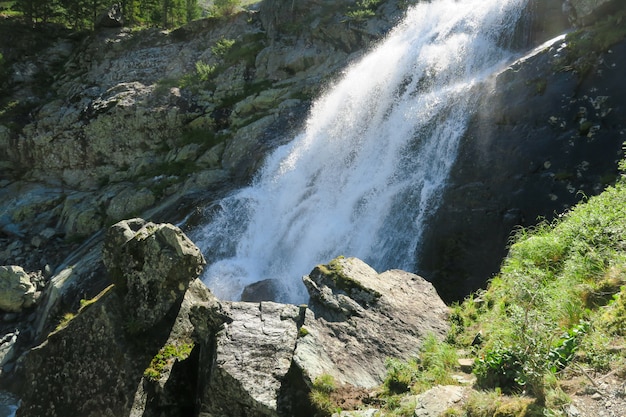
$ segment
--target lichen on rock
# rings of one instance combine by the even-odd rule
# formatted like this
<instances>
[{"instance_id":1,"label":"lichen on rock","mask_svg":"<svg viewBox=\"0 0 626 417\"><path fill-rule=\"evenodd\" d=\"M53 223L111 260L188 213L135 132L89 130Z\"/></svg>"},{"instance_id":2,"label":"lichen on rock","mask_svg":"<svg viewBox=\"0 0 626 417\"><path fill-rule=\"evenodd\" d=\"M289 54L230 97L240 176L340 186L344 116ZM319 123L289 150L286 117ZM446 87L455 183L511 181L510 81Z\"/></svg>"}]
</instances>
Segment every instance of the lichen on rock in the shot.
<instances>
[{"instance_id":1,"label":"lichen on rock","mask_svg":"<svg viewBox=\"0 0 626 417\"><path fill-rule=\"evenodd\" d=\"M122 296L129 315L140 329L148 329L160 321L176 303L181 300L191 281L199 276L205 261L199 249L175 226L168 224L154 224L137 218L117 223L110 228L103 249L103 261L110 272L113 280Z\"/></svg>"}]
</instances>

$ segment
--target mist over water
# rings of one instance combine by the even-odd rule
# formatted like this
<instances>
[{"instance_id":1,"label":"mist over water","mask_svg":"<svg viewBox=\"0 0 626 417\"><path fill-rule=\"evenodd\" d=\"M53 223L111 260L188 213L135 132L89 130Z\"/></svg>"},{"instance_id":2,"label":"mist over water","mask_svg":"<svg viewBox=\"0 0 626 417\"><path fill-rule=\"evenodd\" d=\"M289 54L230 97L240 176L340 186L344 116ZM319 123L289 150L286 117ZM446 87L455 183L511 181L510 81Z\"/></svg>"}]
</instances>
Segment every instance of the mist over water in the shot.
<instances>
[{"instance_id":1,"label":"mist over water","mask_svg":"<svg viewBox=\"0 0 626 417\"><path fill-rule=\"evenodd\" d=\"M359 257L379 271L394 268L416 271L415 256L427 217L438 208L440 194L456 157L458 143L478 98L477 85L512 57L506 49L526 0L437 0L421 3L409 10L404 20L373 50L345 72L345 76L314 103L303 132L271 154L251 185L234 193L206 210L211 222L192 232L192 237L202 249L209 263L202 278L219 298L237 300L245 286L272 277L279 283L278 301L300 303L309 299L300 278L319 263L325 263L339 255Z\"/></svg>"}]
</instances>

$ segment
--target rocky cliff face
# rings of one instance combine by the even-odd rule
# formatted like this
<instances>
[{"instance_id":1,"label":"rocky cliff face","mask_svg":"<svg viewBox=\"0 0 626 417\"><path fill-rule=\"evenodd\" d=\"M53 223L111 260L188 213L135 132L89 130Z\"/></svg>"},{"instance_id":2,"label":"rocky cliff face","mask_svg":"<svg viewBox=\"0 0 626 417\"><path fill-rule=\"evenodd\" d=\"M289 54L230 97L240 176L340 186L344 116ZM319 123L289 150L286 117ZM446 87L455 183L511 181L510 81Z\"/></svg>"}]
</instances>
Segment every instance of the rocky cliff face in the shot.
<instances>
[{"instance_id":1,"label":"rocky cliff face","mask_svg":"<svg viewBox=\"0 0 626 417\"><path fill-rule=\"evenodd\" d=\"M448 300L459 299L484 285L485 279L497 271L501 260L506 253L507 240L516 226L531 226L544 219L549 221L582 199L599 193L618 176L617 163L623 156L622 144L626 138L626 86L620 81L626 64L626 31L620 22L626 10L622 7L620 14L615 17L553 40L510 66L485 87L491 91L480 104L462 141L458 159L442 199L444 203L430 221L420 253L420 272L431 279ZM615 43L606 42L608 38L616 39Z\"/></svg>"},{"instance_id":2,"label":"rocky cliff face","mask_svg":"<svg viewBox=\"0 0 626 417\"><path fill-rule=\"evenodd\" d=\"M3 203L2 211L8 214L0 224L0 230L12 236L37 235L46 226L54 228L60 236L83 238L101 229L103 225L160 205L171 195L203 190L227 180L247 179L261 161L265 153L290 130L299 125L312 97L318 93L321 83L345 66L356 54L391 27L402 12L393 1L380 8L379 17L366 22L350 21L345 15L355 5L351 2L315 2L294 6L287 2L263 1L257 11L242 12L226 20L209 19L195 22L174 31L115 29L102 29L80 41L68 35L40 45L35 54L28 55L8 68L10 82L6 88L14 100L5 102L0 128L3 202L17 195L23 196L15 207ZM4 45L2 52L6 50L15 46ZM37 96L35 89L46 90Z\"/></svg>"}]
</instances>

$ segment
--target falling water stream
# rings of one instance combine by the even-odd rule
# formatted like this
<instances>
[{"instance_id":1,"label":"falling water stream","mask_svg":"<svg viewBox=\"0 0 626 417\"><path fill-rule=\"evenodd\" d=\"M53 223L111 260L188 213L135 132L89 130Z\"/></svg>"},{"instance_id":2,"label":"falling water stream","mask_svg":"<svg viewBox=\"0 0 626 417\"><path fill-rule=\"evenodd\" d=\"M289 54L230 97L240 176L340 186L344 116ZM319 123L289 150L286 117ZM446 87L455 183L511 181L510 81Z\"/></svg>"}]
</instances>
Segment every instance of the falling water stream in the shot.
<instances>
[{"instance_id":1,"label":"falling water stream","mask_svg":"<svg viewBox=\"0 0 626 417\"><path fill-rule=\"evenodd\" d=\"M316 264L324 263L339 255L359 257L379 271L392 268L416 271L415 256L426 219L439 205L439 197L456 157L458 144L479 97L478 85L510 60L512 55L508 48L526 0L436 0L421 3L408 10L405 19L374 49L346 71L344 76L314 103L303 131L287 144L270 154L251 185L236 192L210 207L211 221L193 233L193 237L205 253L210 262L202 278L219 298L237 300L246 285L269 278L274 279L278 287L277 301L303 303L308 297L301 280Z\"/></svg>"}]
</instances>

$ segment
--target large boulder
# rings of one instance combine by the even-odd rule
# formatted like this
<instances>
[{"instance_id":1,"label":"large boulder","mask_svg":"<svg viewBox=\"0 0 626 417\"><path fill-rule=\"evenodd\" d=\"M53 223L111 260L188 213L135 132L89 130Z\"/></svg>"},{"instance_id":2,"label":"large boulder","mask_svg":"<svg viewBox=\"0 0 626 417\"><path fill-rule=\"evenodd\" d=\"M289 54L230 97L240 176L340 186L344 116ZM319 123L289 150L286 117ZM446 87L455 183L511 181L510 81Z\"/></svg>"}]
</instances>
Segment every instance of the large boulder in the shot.
<instances>
[{"instance_id":1,"label":"large boulder","mask_svg":"<svg viewBox=\"0 0 626 417\"><path fill-rule=\"evenodd\" d=\"M123 296L130 320L134 321L136 326L146 329L158 323L183 296L192 280L198 277L205 263L204 259L200 251L184 234L181 230L170 224L155 224L138 218L117 223L110 228L103 249L103 261L119 291Z\"/></svg>"},{"instance_id":2,"label":"large boulder","mask_svg":"<svg viewBox=\"0 0 626 417\"><path fill-rule=\"evenodd\" d=\"M37 287L32 283L28 274L19 266L0 266L0 309L9 312L21 312L23 308L31 307L34 303L36 298L36 293Z\"/></svg>"},{"instance_id":3,"label":"large boulder","mask_svg":"<svg viewBox=\"0 0 626 417\"><path fill-rule=\"evenodd\" d=\"M115 283L90 300L84 300L78 312L67 312L55 330L39 345L18 359L12 379L0 382L16 393L21 400L18 416L132 416L187 415L189 408L193 409L197 380L189 376L192 371L197 375L199 352L211 344L212 336L226 319L221 307L209 290L196 278L204 261L199 251L177 227L167 224L154 224L137 218L112 226L104 245L103 256Z\"/></svg>"},{"instance_id":4,"label":"large boulder","mask_svg":"<svg viewBox=\"0 0 626 417\"><path fill-rule=\"evenodd\" d=\"M292 360L298 334L298 320L300 313L298 307L270 302L252 303L236 302L222 304L229 321L215 335L215 348L212 362L205 364L205 373L206 383L199 399L202 416L270 416L285 415L279 412L279 400Z\"/></svg>"},{"instance_id":5,"label":"large boulder","mask_svg":"<svg viewBox=\"0 0 626 417\"><path fill-rule=\"evenodd\" d=\"M294 362L311 382L322 374L330 374L339 382L359 387L371 388L381 383L386 372L385 361L390 357L406 359L418 353L421 342L427 335L433 335L442 340L448 330L447 316L448 309L429 282L418 276L404 271L392 270L379 274L361 260L354 258L337 258L328 264L316 267L304 280L311 297L309 306L305 313L300 338L296 347Z\"/></svg>"}]
</instances>

